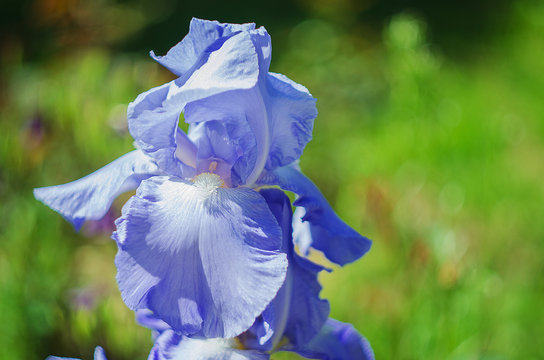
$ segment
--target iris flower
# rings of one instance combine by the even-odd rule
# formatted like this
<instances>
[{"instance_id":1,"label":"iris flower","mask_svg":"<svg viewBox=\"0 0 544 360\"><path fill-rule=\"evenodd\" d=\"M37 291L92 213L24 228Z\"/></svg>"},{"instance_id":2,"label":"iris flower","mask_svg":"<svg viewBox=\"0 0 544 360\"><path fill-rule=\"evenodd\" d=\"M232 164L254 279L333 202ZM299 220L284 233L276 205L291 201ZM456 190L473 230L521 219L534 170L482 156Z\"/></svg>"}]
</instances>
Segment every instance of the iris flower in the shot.
<instances>
[{"instance_id":1,"label":"iris flower","mask_svg":"<svg viewBox=\"0 0 544 360\"><path fill-rule=\"evenodd\" d=\"M149 310L138 310L136 319L143 325L153 330L154 345L149 356L149 360L179 360L183 359L200 360L268 360L273 352L290 351L311 359L336 360L374 360L373 352L366 339L362 336L349 324L342 323L333 319L327 319L329 311L329 303L319 297L321 289L316 276L323 268L298 255L294 250L292 239L292 213L290 201L283 192L277 189L261 189L260 193L282 230L282 250L287 253L289 260L289 267L284 284L267 308L257 319L251 328L235 338L207 338L196 336L185 336L173 329ZM95 360L105 360L103 350L98 346L95 355ZM62 360L66 358L51 357L47 360Z\"/></svg>"},{"instance_id":2,"label":"iris flower","mask_svg":"<svg viewBox=\"0 0 544 360\"><path fill-rule=\"evenodd\" d=\"M238 339L186 337L169 329L162 332L157 338L149 356L148 360L183 360L187 359L198 360L269 360L271 353L285 351L294 352L306 358L325 360L375 360L374 353L368 342L351 324L345 323L329 318L317 335L308 343L295 347L287 345L279 347L272 351L257 350L247 346L242 340Z\"/></svg>"},{"instance_id":3,"label":"iris flower","mask_svg":"<svg viewBox=\"0 0 544 360\"><path fill-rule=\"evenodd\" d=\"M291 222L292 216L291 205L286 195L278 189L264 189L260 191L282 229L283 241L283 249L288 253L289 267L285 281L279 292L266 309L256 320L252 327L238 337L229 339L217 338L188 337L174 331L165 323L148 311L139 311L136 316L139 322L153 330L155 343L148 360L192 359L201 360L252 360L269 359L272 353L280 351L291 351L311 359L360 360L374 359L372 349L366 340L349 324L342 323L333 319L328 319L329 305L327 301L318 297L321 289L317 276L324 268L298 255L294 250L291 234L292 230Z\"/></svg>"},{"instance_id":4,"label":"iris flower","mask_svg":"<svg viewBox=\"0 0 544 360\"><path fill-rule=\"evenodd\" d=\"M300 243L306 252L311 247L322 251L332 261L342 265L360 257L370 249L370 241L356 232L339 219L315 185L298 170L296 163L311 136L316 111L315 101L306 88L279 74L269 72L271 49L270 37L263 27L256 29L254 24L229 24L193 19L187 36L164 56L150 55L177 76L175 80L142 93L128 107L128 126L138 148L88 176L67 184L35 189L35 197L61 214L78 229L87 220L97 220L103 217L117 196L126 191L138 189L125 205L113 236L119 249L115 262L118 270L117 280L124 301L132 310L149 309L175 331L185 336L233 338L248 329L274 298L286 280L288 255L282 244L282 230L262 195L255 188L274 185L299 194L295 203L305 215L294 222L306 229ZM181 116L190 125L187 135L177 126Z\"/></svg>"}]
</instances>

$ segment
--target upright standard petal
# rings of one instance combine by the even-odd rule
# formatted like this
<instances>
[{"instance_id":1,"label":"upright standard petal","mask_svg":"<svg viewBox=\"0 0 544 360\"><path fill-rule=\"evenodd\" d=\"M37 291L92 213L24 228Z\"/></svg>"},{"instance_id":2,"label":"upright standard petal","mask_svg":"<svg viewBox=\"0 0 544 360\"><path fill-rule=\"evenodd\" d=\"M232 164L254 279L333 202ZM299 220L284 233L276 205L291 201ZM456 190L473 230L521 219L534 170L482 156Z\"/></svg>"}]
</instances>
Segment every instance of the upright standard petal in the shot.
<instances>
[{"instance_id":1,"label":"upright standard petal","mask_svg":"<svg viewBox=\"0 0 544 360\"><path fill-rule=\"evenodd\" d=\"M263 27L249 32L258 63L258 81L252 86L197 99L187 104L184 111L185 119L190 124L217 120L226 124L229 141L240 146L242 153L233 167L233 178L238 178L241 184L253 185L265 167L269 170L286 165L298 159L311 136L313 121L317 114L315 100L306 88L281 75L268 72L271 58L271 38Z\"/></svg>"},{"instance_id":2,"label":"upright standard petal","mask_svg":"<svg viewBox=\"0 0 544 360\"><path fill-rule=\"evenodd\" d=\"M268 360L271 356L259 351L239 349L239 344L235 339L212 338L192 338L180 335L171 330L167 330L158 337L148 359L149 360L248 360Z\"/></svg>"},{"instance_id":3,"label":"upright standard petal","mask_svg":"<svg viewBox=\"0 0 544 360\"><path fill-rule=\"evenodd\" d=\"M284 350L294 351L301 355L312 359L331 360L375 360L373 351L367 340L361 335L357 331L351 324L343 323L333 319L328 319L326 323L318 334L308 343L299 347L291 348L288 347Z\"/></svg>"},{"instance_id":4,"label":"upright standard petal","mask_svg":"<svg viewBox=\"0 0 544 360\"><path fill-rule=\"evenodd\" d=\"M183 165L194 166L190 162L184 159L194 158L197 151L196 147L189 142L180 140L186 140L185 134L181 134L178 125L180 115L191 102L209 98L224 92L233 92L253 88L256 84L259 73L258 56L251 37L248 33L242 32L236 34L229 38L218 48L213 48L206 61L186 79L180 79L153 89L139 96L134 102L129 105L128 116L129 129L137 144L145 153L154 158L158 165L165 171L170 174L182 177L188 177ZM239 106L234 103L231 107Z\"/></svg>"},{"instance_id":5,"label":"upright standard petal","mask_svg":"<svg viewBox=\"0 0 544 360\"><path fill-rule=\"evenodd\" d=\"M152 89L139 95L128 107L127 114L129 130L139 148L150 157L154 159L158 166L167 173L178 176L194 176L195 159L197 151L196 147L178 127L178 123L181 109L163 107L171 88L176 85L172 82Z\"/></svg>"},{"instance_id":6,"label":"upright standard petal","mask_svg":"<svg viewBox=\"0 0 544 360\"><path fill-rule=\"evenodd\" d=\"M286 166L264 174L257 183L271 185L278 185L283 189L296 193L298 197L294 205L306 209L303 219L294 218L295 233L304 233L307 229L306 244L303 248L310 246L323 252L328 259L336 264L343 265L355 261L369 251L372 241L359 234L339 218L316 186L298 170L291 166ZM305 229L299 229L300 221L310 223Z\"/></svg>"},{"instance_id":7,"label":"upright standard petal","mask_svg":"<svg viewBox=\"0 0 544 360\"><path fill-rule=\"evenodd\" d=\"M285 166L299 159L307 143L311 140L314 120L317 116L316 101L305 87L296 83L283 75L274 73L269 73L267 79L266 103L269 116L271 137L269 154L266 165L266 170L272 170L278 167Z\"/></svg>"},{"instance_id":8,"label":"upright standard petal","mask_svg":"<svg viewBox=\"0 0 544 360\"><path fill-rule=\"evenodd\" d=\"M154 177L142 182L136 195L129 200L123 209L123 216L116 222L117 230L114 236L120 246L116 260L119 287L126 304L133 310L147 308L177 331L186 335L195 334L207 337L234 337L248 328L273 298L284 281L287 264L286 255L281 252L281 230L263 198L256 192L247 188L230 189L221 187L221 180L217 175L206 173L198 176L193 183L173 177Z\"/></svg>"},{"instance_id":9,"label":"upright standard petal","mask_svg":"<svg viewBox=\"0 0 544 360\"><path fill-rule=\"evenodd\" d=\"M139 150L134 150L84 178L65 184L34 189L34 196L45 204L65 217L78 231L86 220L99 220L106 214L115 198L122 193L136 188L141 181L160 172L156 164Z\"/></svg>"},{"instance_id":10,"label":"upright standard petal","mask_svg":"<svg viewBox=\"0 0 544 360\"><path fill-rule=\"evenodd\" d=\"M266 351L273 350L286 337L293 346L305 343L317 334L329 316L330 307L328 301L320 298L319 294L322 289L317 277L319 272L325 269L299 256L295 253L292 241L292 231L291 222L292 218L291 205L289 199L280 189L264 189L260 191L283 230L284 247L288 254L289 266L284 284L274 299L249 331L240 337L245 338L244 344L250 348L259 349Z\"/></svg>"},{"instance_id":11,"label":"upright standard petal","mask_svg":"<svg viewBox=\"0 0 544 360\"><path fill-rule=\"evenodd\" d=\"M310 140L313 127L313 122L317 114L315 100L304 87L281 75L266 72L260 74L259 82L252 89L243 89L222 93L195 101L188 104L185 109L185 120L189 123L200 123L208 121L219 121L225 124L229 141L239 146L242 152L233 166L233 178L238 178L241 184L253 185L264 169L271 170L288 164L298 159L302 153L305 146ZM190 134L191 138L197 141L195 136Z\"/></svg>"},{"instance_id":12,"label":"upright standard petal","mask_svg":"<svg viewBox=\"0 0 544 360\"><path fill-rule=\"evenodd\" d=\"M253 24L223 24L195 19L192 23L189 35L164 57L154 57L181 77L176 80L142 95L129 108L129 127L139 146L157 161L158 165L172 175L188 177L178 171L174 154L179 147L175 140L179 115L183 111L185 121L193 125L209 121L219 121L224 123L228 142L241 150L234 164L229 164L232 171L233 185L253 185L265 168L269 170L286 165L298 159L311 136L313 121L317 114L315 101L306 88L281 75L268 72L271 56L271 39L264 28L255 29ZM223 147L226 153L217 154L222 160L230 156L231 148ZM193 142L199 142L192 136Z\"/></svg>"},{"instance_id":13,"label":"upright standard petal","mask_svg":"<svg viewBox=\"0 0 544 360\"><path fill-rule=\"evenodd\" d=\"M255 24L251 23L245 24L224 24L217 21L211 21L194 18L191 20L189 32L183 40L169 50L165 56L156 56L152 50L151 55L154 59L173 73L178 76L182 76L197 66L201 64L200 58L206 55L206 50L211 46L215 44L218 40L227 38L241 31L249 31L255 29Z\"/></svg>"}]
</instances>

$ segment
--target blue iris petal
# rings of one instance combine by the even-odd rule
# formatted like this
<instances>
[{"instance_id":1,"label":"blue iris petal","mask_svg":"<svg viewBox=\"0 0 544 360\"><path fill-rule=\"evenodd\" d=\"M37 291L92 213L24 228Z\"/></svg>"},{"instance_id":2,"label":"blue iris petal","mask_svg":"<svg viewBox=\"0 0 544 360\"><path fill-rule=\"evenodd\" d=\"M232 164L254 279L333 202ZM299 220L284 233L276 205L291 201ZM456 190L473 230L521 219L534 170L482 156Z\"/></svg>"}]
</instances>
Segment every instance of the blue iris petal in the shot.
<instances>
[{"instance_id":1,"label":"blue iris petal","mask_svg":"<svg viewBox=\"0 0 544 360\"><path fill-rule=\"evenodd\" d=\"M236 341L232 339L208 338L194 338L186 337L176 333L171 330L167 330L160 335L150 353L148 360L231 360L266 360L270 359L270 355L258 351L238 349Z\"/></svg>"},{"instance_id":2,"label":"blue iris petal","mask_svg":"<svg viewBox=\"0 0 544 360\"><path fill-rule=\"evenodd\" d=\"M148 328L152 330L152 336L154 341L162 332L172 328L170 326L155 315L151 310L147 309L140 309L135 312L136 314L136 321L143 326Z\"/></svg>"},{"instance_id":3,"label":"blue iris petal","mask_svg":"<svg viewBox=\"0 0 544 360\"><path fill-rule=\"evenodd\" d=\"M267 79L267 98L265 101L267 105L271 132L270 150L266 166L266 170L272 170L278 167L287 165L298 159L301 155L306 144L311 140L313 127L313 121L317 115L317 110L315 104L315 100L305 87L292 81L284 75L273 73L269 73Z\"/></svg>"},{"instance_id":4,"label":"blue iris petal","mask_svg":"<svg viewBox=\"0 0 544 360\"><path fill-rule=\"evenodd\" d=\"M258 182L262 184L278 185L283 189L294 192L299 196L293 205L305 208L305 214L301 221L309 223L309 226L303 223L309 232L304 238L306 241L302 243L302 250L310 246L323 252L330 261L342 265L355 261L369 251L371 244L371 240L359 234L340 219L316 186L298 170L291 166L285 166L264 174ZM301 219L294 218L295 233L304 233L304 229L297 228Z\"/></svg>"},{"instance_id":5,"label":"blue iris petal","mask_svg":"<svg viewBox=\"0 0 544 360\"><path fill-rule=\"evenodd\" d=\"M167 97L171 87L176 87L172 82L167 84L151 89L139 95L128 107L127 113L129 130L139 149L155 160L159 167L169 174L180 176L194 175L189 168L195 164L190 159L196 157L196 148L177 127L181 109L167 109L162 106ZM186 159L185 163L181 159Z\"/></svg>"},{"instance_id":6,"label":"blue iris petal","mask_svg":"<svg viewBox=\"0 0 544 360\"><path fill-rule=\"evenodd\" d=\"M288 197L281 191L277 189L264 189L259 192L266 199L267 203L283 230L284 247L288 254L289 266L285 282L277 295L250 330L254 337L248 334L244 343L251 348L268 351L274 349L284 336L295 346L305 343L317 334L327 319L330 309L328 300L320 299L319 295L321 288L317 278L319 272L325 269L299 256L295 253L292 241L292 231L291 222L292 218L291 205Z\"/></svg>"},{"instance_id":7,"label":"blue iris petal","mask_svg":"<svg viewBox=\"0 0 544 360\"><path fill-rule=\"evenodd\" d=\"M232 185L246 184L251 185L252 178L264 168L269 149L269 124L265 105L261 94L257 88L246 90L239 90L227 92L195 101L187 105L184 113L185 121L191 124L189 136L196 142L199 135L193 133L195 127L191 125L204 122L217 121L221 122L225 127L229 141L239 147L241 154L233 166L233 177L239 181L234 181Z\"/></svg>"},{"instance_id":8,"label":"blue iris petal","mask_svg":"<svg viewBox=\"0 0 544 360\"><path fill-rule=\"evenodd\" d=\"M263 198L256 192L247 188L230 189L217 187L212 183L197 179L194 184L180 179L157 176L142 182L136 195L131 198L123 208L123 215L117 222L117 232L113 234L120 248L115 261L118 269L118 282L124 300L131 309L147 308L175 329L185 334L196 334L208 337L233 337L247 329L273 298L284 281L287 264L286 256L281 251L281 230ZM202 174L213 178L217 175Z\"/></svg>"},{"instance_id":9,"label":"blue iris petal","mask_svg":"<svg viewBox=\"0 0 544 360\"><path fill-rule=\"evenodd\" d=\"M270 170L291 163L300 157L304 147L311 138L313 121L317 114L315 100L305 88L282 75L268 72L271 56L271 44L270 37L264 28L254 29L253 25L239 25L193 20L189 35L163 58L156 58L181 77L173 82L151 90L137 98L129 107L129 127L140 148L154 158L164 171L177 176L188 176L180 172L175 152L179 145L175 140L179 116L183 111L185 122L195 124L211 121L220 121L225 128L225 139L237 149L236 162L232 166L233 186L242 184L253 185L264 169ZM223 160L232 156L232 149L223 147L224 152L214 154ZM194 143L199 143L194 134L188 134Z\"/></svg>"},{"instance_id":10,"label":"blue iris petal","mask_svg":"<svg viewBox=\"0 0 544 360\"><path fill-rule=\"evenodd\" d=\"M326 323L318 334L307 344L299 347L285 350L294 351L301 355L312 359L331 360L331 359L338 360L375 360L373 351L367 340L361 335L357 331L351 324L343 323L333 319L328 319Z\"/></svg>"},{"instance_id":11,"label":"blue iris petal","mask_svg":"<svg viewBox=\"0 0 544 360\"><path fill-rule=\"evenodd\" d=\"M292 251L293 259L292 265L293 271L291 280L293 283L293 292L291 296L290 311L284 334L292 344L298 345L306 342L314 336L325 322L330 312L330 306L328 301L320 298L319 294L322 288L318 281L318 273L325 269L299 256Z\"/></svg>"},{"instance_id":12,"label":"blue iris petal","mask_svg":"<svg viewBox=\"0 0 544 360\"><path fill-rule=\"evenodd\" d=\"M104 350L102 347L98 346L95 348L94 355L94 360L107 360L105 354ZM80 359L63 357L54 356L50 356L45 359L47 360L78 360Z\"/></svg>"},{"instance_id":13,"label":"blue iris petal","mask_svg":"<svg viewBox=\"0 0 544 360\"><path fill-rule=\"evenodd\" d=\"M185 153L189 159L197 152L196 147L190 146L190 142L185 146L175 138L181 136L178 126L179 117L182 112L194 102L227 92L241 92L245 89L252 89L257 82L259 71L258 56L250 34L242 32L236 34L229 38L218 48L211 49L205 62L186 77L158 87L140 95L134 102L129 105L128 114L129 129L139 147L150 156L154 158L159 166L168 173L174 175L182 177L188 177L183 165L195 166L181 156ZM224 105L235 108L240 108L240 104L232 102ZM199 119L197 123L206 119Z\"/></svg>"},{"instance_id":14,"label":"blue iris petal","mask_svg":"<svg viewBox=\"0 0 544 360\"><path fill-rule=\"evenodd\" d=\"M94 360L107 360L105 354L105 352L103 348L99 346L98 345L95 349L94 356Z\"/></svg>"},{"instance_id":15,"label":"blue iris petal","mask_svg":"<svg viewBox=\"0 0 544 360\"><path fill-rule=\"evenodd\" d=\"M211 21L194 18L191 21L188 35L180 42L169 50L165 56L156 56L152 50L151 56L162 65L178 76L181 76L191 70L195 64L197 64L200 57L203 56L204 52L218 40L222 38L227 38L240 31L249 31L255 29L255 24L251 23L247 24L223 24L216 21Z\"/></svg>"},{"instance_id":16,"label":"blue iris petal","mask_svg":"<svg viewBox=\"0 0 544 360\"><path fill-rule=\"evenodd\" d=\"M34 189L34 196L48 206L59 213L72 223L78 231L86 220L99 220L106 214L115 198L122 193L136 188L142 180L160 172L155 164L139 150L135 150L121 157L97 171L78 180L65 184Z\"/></svg>"},{"instance_id":17,"label":"blue iris petal","mask_svg":"<svg viewBox=\"0 0 544 360\"><path fill-rule=\"evenodd\" d=\"M253 87L256 83L259 72L258 54L251 36L248 32L240 32L218 44L217 48L211 48L207 50L207 56L206 61L201 64L193 71L174 81L178 89L174 88L169 95L174 104L183 106L190 102L227 91L231 90L246 89Z\"/></svg>"},{"instance_id":18,"label":"blue iris petal","mask_svg":"<svg viewBox=\"0 0 544 360\"><path fill-rule=\"evenodd\" d=\"M225 124L230 141L239 145L242 153L238 161L234 164L233 169L239 178L242 184L252 185L264 169L271 170L277 167L286 165L298 159L302 153L305 146L310 140L313 127L313 121L317 114L315 100L309 93L307 89L282 75L265 72L260 75L259 83L252 89L225 92L193 102L187 105L184 113L186 122L191 123L219 120Z\"/></svg>"},{"instance_id":19,"label":"blue iris petal","mask_svg":"<svg viewBox=\"0 0 544 360\"><path fill-rule=\"evenodd\" d=\"M238 144L230 140L224 123L215 120L192 125L190 131L190 138L194 139L198 149L196 159L196 163L197 173L208 172L212 163L215 168L214 173L218 174L225 180L230 180L232 167L235 162L242 154L242 150Z\"/></svg>"}]
</instances>

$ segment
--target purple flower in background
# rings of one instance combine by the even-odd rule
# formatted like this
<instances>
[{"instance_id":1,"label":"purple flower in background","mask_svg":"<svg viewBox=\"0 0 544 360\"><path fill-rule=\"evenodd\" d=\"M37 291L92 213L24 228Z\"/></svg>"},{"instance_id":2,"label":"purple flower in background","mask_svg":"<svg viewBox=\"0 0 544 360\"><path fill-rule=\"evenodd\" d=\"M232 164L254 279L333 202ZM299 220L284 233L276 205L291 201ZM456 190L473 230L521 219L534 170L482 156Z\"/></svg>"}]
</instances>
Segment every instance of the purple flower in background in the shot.
<instances>
[{"instance_id":1,"label":"purple flower in background","mask_svg":"<svg viewBox=\"0 0 544 360\"><path fill-rule=\"evenodd\" d=\"M113 204L103 217L102 219L98 220L90 220L83 225L82 232L86 237L92 237L102 235L108 235L112 233L115 229L115 220L117 216L118 211Z\"/></svg>"},{"instance_id":2,"label":"purple flower in background","mask_svg":"<svg viewBox=\"0 0 544 360\"><path fill-rule=\"evenodd\" d=\"M315 101L306 88L281 75L268 72L271 53L270 37L264 28L255 29L254 24L229 24L193 19L188 35L164 56L151 56L178 76L176 80L145 92L128 106L128 126L138 148L84 178L67 184L35 189L35 196L62 215L78 229L87 220L101 220L118 194L138 188L136 194L125 205L113 236L119 248L116 258L118 284L125 303L133 310L148 309L180 335L233 338L248 329L259 315L264 328L252 330L260 346L269 346L277 334L292 332L292 339L304 337L297 327L296 312L279 316L273 301L279 293L282 306L291 302L292 296L282 296L282 287L314 294L319 292L319 283L310 279L322 269L293 253L292 244L286 245L277 214L268 206L266 197L253 189L265 185L277 185L300 195L295 204L305 210L303 219L295 219L295 224L302 222L299 244L306 251L310 246L322 251L332 261L342 265L360 257L370 249L370 240L361 236L339 219L316 187L294 166L310 138L316 112ZM309 314L314 335L325 321L323 300L313 298L319 311ZM178 128L180 114L190 126L187 135ZM299 268L311 281L305 284L296 274ZM286 318L294 323L287 327ZM298 280L301 286L291 286Z\"/></svg>"},{"instance_id":3,"label":"purple flower in background","mask_svg":"<svg viewBox=\"0 0 544 360\"><path fill-rule=\"evenodd\" d=\"M25 148L33 151L37 148L41 146L46 136L46 128L43 117L40 113L36 113L29 121L27 121L24 127L22 135L22 140Z\"/></svg>"}]
</instances>

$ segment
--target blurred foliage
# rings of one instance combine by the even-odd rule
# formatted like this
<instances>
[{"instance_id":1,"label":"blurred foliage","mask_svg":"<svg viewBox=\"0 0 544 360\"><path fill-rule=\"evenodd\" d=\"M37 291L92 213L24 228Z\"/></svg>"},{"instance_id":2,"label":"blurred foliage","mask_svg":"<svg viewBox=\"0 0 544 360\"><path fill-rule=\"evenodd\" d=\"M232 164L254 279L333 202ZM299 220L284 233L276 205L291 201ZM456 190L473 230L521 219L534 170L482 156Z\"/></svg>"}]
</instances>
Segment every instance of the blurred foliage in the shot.
<instances>
[{"instance_id":1,"label":"blurred foliage","mask_svg":"<svg viewBox=\"0 0 544 360\"><path fill-rule=\"evenodd\" d=\"M511 14L514 3L508 0L459 0L452 2L429 0L277 0L266 3L250 0L239 0L235 3L218 0L190 1L177 0L6 0L0 13L0 48L19 47L24 60L36 60L90 46L99 46L117 50L142 52L154 49L164 53L187 32L189 21L192 17L215 19L226 22L254 22L265 25L274 38L276 51L283 51L291 28L302 21L311 18L325 19L343 31L376 38L388 24L392 15L405 12L412 13L425 20L433 30L432 39L435 46L439 46L450 55L460 56L472 54L483 41L508 33L513 27Z\"/></svg>"},{"instance_id":2,"label":"blurred foliage","mask_svg":"<svg viewBox=\"0 0 544 360\"><path fill-rule=\"evenodd\" d=\"M468 9L489 9L494 3L460 3L445 25L438 14L448 10L423 1L371 3L350 1L298 3L285 22L277 22L278 9L256 15L224 6L205 12L192 7L163 1L155 8L144 1L134 2L40 1L5 8L26 11L10 19L3 13L2 27L22 27L2 40L0 110L0 315L0 359L43 359L49 354L89 358L97 343L105 347L109 359L145 359L151 346L149 331L136 325L131 312L123 305L115 283L115 245L109 238L112 222L129 193L117 201L104 221L89 223L77 234L66 221L32 198L32 188L75 180L132 149L126 126L126 105L141 92L172 79L172 75L144 56L151 46L163 53L184 33L191 15L230 21L255 21L271 30L275 47L272 68L307 86L318 100L319 115L315 123L314 139L306 149L300 166L319 186L344 220L375 241L371 252L359 262L322 276L325 297L330 298L333 318L353 323L370 340L378 359L544 359L544 349L536 340L544 331L544 261L544 159L544 45L544 5L535 1L520 1L486 16L475 10L462 17L457 12ZM24 24L38 14L48 25ZM31 40L40 25L51 31ZM171 19L183 9L184 15L175 22ZM278 354L277 359L295 358L288 354ZM506 1L496 3L498 10L506 7Z\"/></svg>"}]
</instances>

